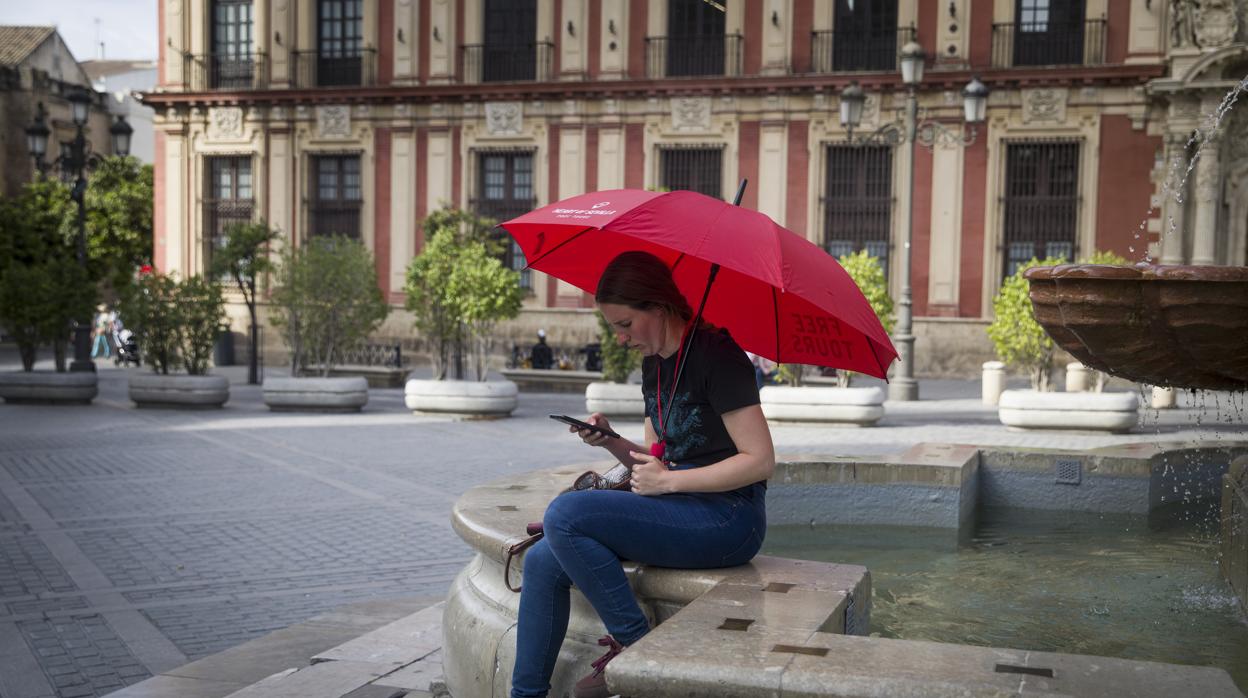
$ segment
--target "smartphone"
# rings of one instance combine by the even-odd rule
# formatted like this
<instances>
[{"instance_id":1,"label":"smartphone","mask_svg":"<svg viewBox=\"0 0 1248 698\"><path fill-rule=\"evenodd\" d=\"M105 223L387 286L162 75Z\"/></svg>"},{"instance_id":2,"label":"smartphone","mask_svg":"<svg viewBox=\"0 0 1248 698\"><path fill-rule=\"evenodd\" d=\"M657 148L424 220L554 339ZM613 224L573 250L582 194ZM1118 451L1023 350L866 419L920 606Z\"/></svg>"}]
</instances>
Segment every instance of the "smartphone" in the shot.
<instances>
[{"instance_id":1,"label":"smartphone","mask_svg":"<svg viewBox=\"0 0 1248 698\"><path fill-rule=\"evenodd\" d=\"M600 433L613 438L620 438L619 434L609 429L593 425L566 415L550 414L550 418L576 427L579 429L586 429Z\"/></svg>"}]
</instances>

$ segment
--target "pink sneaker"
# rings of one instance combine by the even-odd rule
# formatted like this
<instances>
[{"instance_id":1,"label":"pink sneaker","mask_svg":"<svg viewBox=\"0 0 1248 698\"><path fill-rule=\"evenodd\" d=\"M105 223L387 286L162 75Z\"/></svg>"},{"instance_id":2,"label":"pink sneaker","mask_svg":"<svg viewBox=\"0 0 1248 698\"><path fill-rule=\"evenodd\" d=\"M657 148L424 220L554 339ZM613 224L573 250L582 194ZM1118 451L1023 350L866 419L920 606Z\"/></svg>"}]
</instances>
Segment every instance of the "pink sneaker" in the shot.
<instances>
[{"instance_id":1,"label":"pink sneaker","mask_svg":"<svg viewBox=\"0 0 1248 698\"><path fill-rule=\"evenodd\" d=\"M597 644L610 648L604 655L592 663L593 672L576 683L573 692L574 698L608 698L615 695L607 686L605 675L605 668L610 661L626 649L620 644L608 635L598 640Z\"/></svg>"}]
</instances>

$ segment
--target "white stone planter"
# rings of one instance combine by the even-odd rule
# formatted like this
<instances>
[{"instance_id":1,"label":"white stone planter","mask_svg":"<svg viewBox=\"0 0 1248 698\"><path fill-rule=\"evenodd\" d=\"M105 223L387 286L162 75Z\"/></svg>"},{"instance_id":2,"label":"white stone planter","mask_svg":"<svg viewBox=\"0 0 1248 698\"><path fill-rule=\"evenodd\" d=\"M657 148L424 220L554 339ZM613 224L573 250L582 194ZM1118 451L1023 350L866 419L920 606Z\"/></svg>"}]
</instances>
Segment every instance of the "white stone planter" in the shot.
<instances>
[{"instance_id":1,"label":"white stone planter","mask_svg":"<svg viewBox=\"0 0 1248 698\"><path fill-rule=\"evenodd\" d=\"M348 412L358 412L368 401L368 383L364 377L302 377L298 378L266 378L263 384L264 403L273 411Z\"/></svg>"},{"instance_id":2,"label":"white stone planter","mask_svg":"<svg viewBox=\"0 0 1248 698\"><path fill-rule=\"evenodd\" d=\"M597 412L609 417L642 419L645 415L645 406L641 385L604 382L589 383L586 389L586 411L590 414Z\"/></svg>"},{"instance_id":3,"label":"white stone planter","mask_svg":"<svg viewBox=\"0 0 1248 698\"><path fill-rule=\"evenodd\" d=\"M98 395L98 376L94 371L64 372L35 371L29 372L20 371L16 372L0 372L0 398L9 403L59 404L88 404Z\"/></svg>"},{"instance_id":4,"label":"white stone planter","mask_svg":"<svg viewBox=\"0 0 1248 698\"><path fill-rule=\"evenodd\" d=\"M470 381L409 379L405 386L405 405L418 414L434 413L489 417L509 416L518 405L518 387L511 381Z\"/></svg>"},{"instance_id":5,"label":"white stone planter","mask_svg":"<svg viewBox=\"0 0 1248 698\"><path fill-rule=\"evenodd\" d=\"M1091 369L1079 362L1072 362L1067 364L1065 376L1065 389L1067 393L1082 392L1086 392L1092 389L1093 373Z\"/></svg>"},{"instance_id":6,"label":"white stone planter","mask_svg":"<svg viewBox=\"0 0 1248 698\"><path fill-rule=\"evenodd\" d=\"M1177 392L1175 388L1169 387L1153 386L1151 390L1150 406L1155 409L1171 409L1176 407L1177 401Z\"/></svg>"},{"instance_id":7,"label":"white stone planter","mask_svg":"<svg viewBox=\"0 0 1248 698\"><path fill-rule=\"evenodd\" d=\"M849 424L864 426L873 425L884 416L885 390L876 387L864 388L766 386L760 392L762 410L767 420Z\"/></svg>"},{"instance_id":8,"label":"white stone planter","mask_svg":"<svg viewBox=\"0 0 1248 698\"><path fill-rule=\"evenodd\" d=\"M224 376L210 375L164 375L152 373L136 373L128 376L129 398L139 407L220 408L229 400L229 382Z\"/></svg>"},{"instance_id":9,"label":"white stone planter","mask_svg":"<svg viewBox=\"0 0 1248 698\"><path fill-rule=\"evenodd\" d=\"M1039 392L1031 390L1008 390L1002 393L999 410L999 419L1006 426L1025 429L1060 429L1123 432L1134 428L1138 421L1138 397L1130 392L1100 393L1087 392L1082 393Z\"/></svg>"}]
</instances>

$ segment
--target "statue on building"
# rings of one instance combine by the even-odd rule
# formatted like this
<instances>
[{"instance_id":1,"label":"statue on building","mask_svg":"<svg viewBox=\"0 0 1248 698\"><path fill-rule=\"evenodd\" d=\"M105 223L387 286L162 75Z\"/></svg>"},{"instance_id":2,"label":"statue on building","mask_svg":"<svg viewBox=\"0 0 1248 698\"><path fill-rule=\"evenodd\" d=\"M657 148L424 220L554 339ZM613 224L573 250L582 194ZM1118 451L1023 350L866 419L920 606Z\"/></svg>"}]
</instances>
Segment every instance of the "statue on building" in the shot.
<instances>
[{"instance_id":1,"label":"statue on building","mask_svg":"<svg viewBox=\"0 0 1248 698\"><path fill-rule=\"evenodd\" d=\"M1196 13L1198 9L1196 0L1170 0L1170 14L1171 48L1192 47L1199 48L1196 39L1194 26Z\"/></svg>"}]
</instances>

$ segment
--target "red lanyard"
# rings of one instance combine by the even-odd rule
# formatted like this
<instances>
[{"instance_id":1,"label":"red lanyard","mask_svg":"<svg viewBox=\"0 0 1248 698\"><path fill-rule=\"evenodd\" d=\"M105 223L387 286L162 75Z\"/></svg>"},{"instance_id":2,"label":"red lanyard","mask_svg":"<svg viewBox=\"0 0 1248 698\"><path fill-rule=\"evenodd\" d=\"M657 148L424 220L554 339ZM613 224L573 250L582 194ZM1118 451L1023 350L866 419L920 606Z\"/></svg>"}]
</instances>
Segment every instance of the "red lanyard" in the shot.
<instances>
[{"instance_id":1,"label":"red lanyard","mask_svg":"<svg viewBox=\"0 0 1248 698\"><path fill-rule=\"evenodd\" d=\"M663 415L661 373L662 357L659 357L656 366L656 396L660 433L657 441L649 447L651 455L662 460L665 453L666 421ZM676 359L677 373L669 393L669 406L674 400L674 396L680 372L680 364L690 326L686 326L682 336Z\"/></svg>"}]
</instances>

